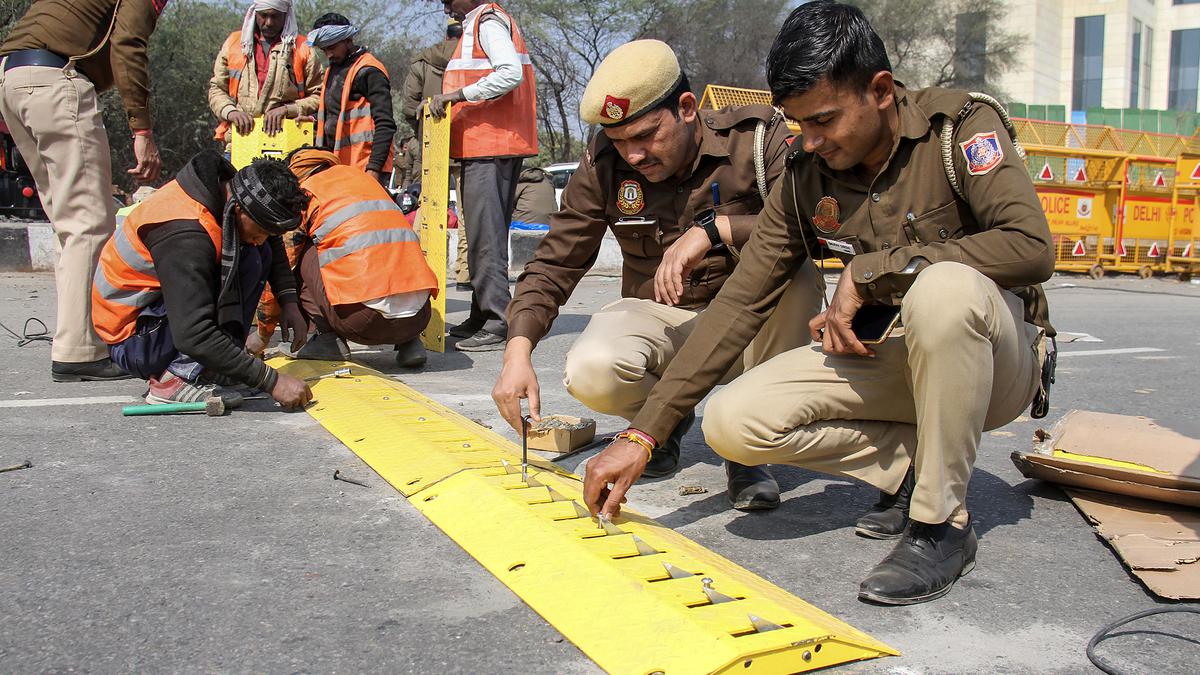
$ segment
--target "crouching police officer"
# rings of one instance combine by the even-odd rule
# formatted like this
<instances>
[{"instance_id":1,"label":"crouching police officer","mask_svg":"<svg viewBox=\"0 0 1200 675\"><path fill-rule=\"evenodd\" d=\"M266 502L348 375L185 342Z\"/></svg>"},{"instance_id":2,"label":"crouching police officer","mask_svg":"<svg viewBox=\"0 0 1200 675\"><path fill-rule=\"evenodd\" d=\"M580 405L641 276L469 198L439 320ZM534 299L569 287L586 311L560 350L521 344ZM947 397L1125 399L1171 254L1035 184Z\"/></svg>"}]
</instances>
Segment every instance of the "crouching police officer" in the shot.
<instances>
[{"instance_id":1,"label":"crouching police officer","mask_svg":"<svg viewBox=\"0 0 1200 675\"><path fill-rule=\"evenodd\" d=\"M290 330L295 336L294 349L300 348L305 336L304 321L297 306L295 283L279 236L299 226L308 198L284 163L261 158L239 171L214 151L199 153L169 182L131 212L102 249L91 292L94 329L107 344L114 364L150 382L145 402L152 404L199 401L218 393L229 404L239 403L242 395L233 390L219 392L216 385L238 383L264 391L286 407L299 407L311 400L311 389L301 380L278 372L243 349L259 299L268 280L281 305L285 339Z\"/></svg>"},{"instance_id":2,"label":"crouching police officer","mask_svg":"<svg viewBox=\"0 0 1200 675\"><path fill-rule=\"evenodd\" d=\"M786 463L862 480L882 490L880 503L857 524L862 535L899 538L892 552L865 577L859 598L887 604L912 604L940 597L974 566L977 544L965 499L981 432L1007 424L1028 407L1039 390L1043 334L1050 332L1045 295L1038 285L1053 273L1052 237L1027 172L998 112L965 92L940 89L908 90L894 81L884 45L858 8L822 0L799 6L787 19L768 56L767 75L774 100L802 126L803 148L793 151L736 270L707 309L632 422L630 436L617 440L587 465L584 495L593 513L617 514L625 493L649 461L641 438L665 438L715 384L773 313L797 265L821 250L837 254L846 264L829 307L809 324L818 346L785 352L746 373L708 401L703 427L707 442L724 458L748 464ZM873 348L864 345L851 326L856 314L885 314L894 307L903 328ZM942 148L952 149L951 166L943 167Z\"/></svg>"},{"instance_id":3,"label":"crouching police officer","mask_svg":"<svg viewBox=\"0 0 1200 675\"><path fill-rule=\"evenodd\" d=\"M701 111L672 49L661 41L641 40L617 48L600 64L580 103L583 120L601 127L562 196L562 209L551 217L549 231L519 279L508 313L509 335L502 371L492 393L501 414L519 430L522 399L529 398L531 417L539 419L539 385L530 356L585 273L595 263L604 237L611 229L623 256L622 298L596 313L567 355L564 382L570 394L594 411L632 419L734 268L737 249L747 244L769 188L781 174L791 135L779 117L767 106L729 107L719 111ZM798 280L779 301L780 311L738 355L722 366L714 381L810 341L805 323L821 309L815 267L806 261L796 266ZM778 485L764 467L727 462L729 498L735 509L772 509L780 503ZM642 474L652 477L671 475L678 467L681 441L696 418L690 409L661 438Z\"/></svg>"}]
</instances>

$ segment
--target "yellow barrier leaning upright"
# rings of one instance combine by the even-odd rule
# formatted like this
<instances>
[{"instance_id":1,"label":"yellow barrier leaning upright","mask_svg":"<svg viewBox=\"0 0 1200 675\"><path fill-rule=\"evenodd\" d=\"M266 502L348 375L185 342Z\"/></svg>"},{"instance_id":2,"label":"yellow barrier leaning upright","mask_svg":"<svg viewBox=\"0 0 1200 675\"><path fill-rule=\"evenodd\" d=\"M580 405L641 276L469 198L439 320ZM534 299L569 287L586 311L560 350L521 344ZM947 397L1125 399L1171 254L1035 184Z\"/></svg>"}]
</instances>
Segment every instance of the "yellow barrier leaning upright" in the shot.
<instances>
[{"instance_id":1,"label":"yellow barrier leaning upright","mask_svg":"<svg viewBox=\"0 0 1200 675\"><path fill-rule=\"evenodd\" d=\"M602 527L583 508L580 480L546 461L535 460L523 480L519 452L512 443L392 379L354 364L354 377L320 379L312 386L317 399L307 412L360 457L434 523L607 672L674 675L698 673L795 673L894 654L895 650L674 531L630 510ZM327 373L343 364L276 358L270 364L292 376L305 377Z\"/></svg>"},{"instance_id":2,"label":"yellow barrier leaning upright","mask_svg":"<svg viewBox=\"0 0 1200 675\"><path fill-rule=\"evenodd\" d=\"M438 279L437 297L431 297L431 317L421 336L425 348L439 353L445 351L446 305L445 298L447 259L447 228L449 193L449 181L450 107L447 103L447 114L439 120L430 114L426 105L422 105L422 152L421 185L418 235L428 264Z\"/></svg>"},{"instance_id":3,"label":"yellow barrier leaning upright","mask_svg":"<svg viewBox=\"0 0 1200 675\"><path fill-rule=\"evenodd\" d=\"M254 119L254 128L248 135L242 135L234 128L230 128L231 140L230 146L231 162L235 168L240 169L250 164L252 160L261 157L268 157L281 160L291 151L306 145L314 145L315 126L313 122L298 122L293 119L283 119L282 130L274 136L267 135L263 129L263 118Z\"/></svg>"}]
</instances>

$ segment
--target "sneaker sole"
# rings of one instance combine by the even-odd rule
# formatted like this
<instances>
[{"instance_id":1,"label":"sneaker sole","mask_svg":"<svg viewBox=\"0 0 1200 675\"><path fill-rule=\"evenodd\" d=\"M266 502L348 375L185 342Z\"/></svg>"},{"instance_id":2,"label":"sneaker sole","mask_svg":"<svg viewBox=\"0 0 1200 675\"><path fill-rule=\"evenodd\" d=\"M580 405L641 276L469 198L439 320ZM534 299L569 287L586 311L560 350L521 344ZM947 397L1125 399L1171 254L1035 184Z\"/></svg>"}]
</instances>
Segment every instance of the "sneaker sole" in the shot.
<instances>
[{"instance_id":1,"label":"sneaker sole","mask_svg":"<svg viewBox=\"0 0 1200 675\"><path fill-rule=\"evenodd\" d=\"M504 350L506 346L505 342L500 342L492 344L473 346L465 346L460 343L454 345L456 350L466 352L480 352L499 351Z\"/></svg>"},{"instance_id":2,"label":"sneaker sole","mask_svg":"<svg viewBox=\"0 0 1200 675\"><path fill-rule=\"evenodd\" d=\"M927 595L908 598L900 598L881 596L868 592L860 591L858 595L859 599L866 600L879 604L895 606L903 606L924 603L943 597L950 592L958 580L972 571L975 567L975 561L973 560L966 564L958 576L944 587Z\"/></svg>"},{"instance_id":3,"label":"sneaker sole","mask_svg":"<svg viewBox=\"0 0 1200 675\"><path fill-rule=\"evenodd\" d=\"M126 374L118 376L98 376L70 374L52 374L52 381L62 383L70 383L100 381L117 381L129 379L133 379L133 374Z\"/></svg>"}]
</instances>

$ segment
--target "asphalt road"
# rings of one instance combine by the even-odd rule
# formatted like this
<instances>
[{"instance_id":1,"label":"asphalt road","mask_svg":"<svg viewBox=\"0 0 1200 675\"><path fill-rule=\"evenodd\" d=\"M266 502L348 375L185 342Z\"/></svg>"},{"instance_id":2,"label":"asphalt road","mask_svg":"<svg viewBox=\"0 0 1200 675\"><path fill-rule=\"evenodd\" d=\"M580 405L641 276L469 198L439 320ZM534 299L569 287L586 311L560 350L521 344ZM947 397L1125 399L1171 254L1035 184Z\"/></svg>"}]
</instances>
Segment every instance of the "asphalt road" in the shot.
<instances>
[{"instance_id":1,"label":"asphalt road","mask_svg":"<svg viewBox=\"0 0 1200 675\"><path fill-rule=\"evenodd\" d=\"M49 345L40 341L21 348L4 333L0 341L0 466L32 459L34 468L0 475L0 672L467 672L552 673L596 672L596 666L303 413L285 414L260 401L227 417L122 418L119 403L143 393L138 382L55 384L49 378ZM940 601L902 609L861 604L855 596L860 578L887 553L890 544L855 537L852 523L876 498L870 487L786 467L776 468L785 503L770 514L742 514L727 508L722 470L696 427L686 441L683 469L674 477L635 488L634 507L902 651L903 656L849 666L851 672L938 673L991 672L1094 672L1083 652L1088 640L1105 622L1161 604L1132 577L1057 487L1023 479L1008 459L1011 450L1028 447L1033 432L1073 408L1149 416L1182 433L1200 437L1195 365L1200 355L1200 286L1165 280L1055 278L1049 285L1053 320L1060 331L1090 333L1104 342L1065 344L1049 420L1021 420L984 436L968 502L981 540L977 568ZM1200 673L1200 623L1188 614L1139 623L1150 631L1106 641L1101 653L1130 673ZM426 370L396 377L481 423L506 430L488 396L501 355L434 354ZM616 280L587 278L536 355L546 413L587 414L563 389L560 373L564 355L591 312L619 295ZM27 316L54 321L53 283L49 275L0 275L0 322L19 333ZM358 361L392 373L389 351L360 350ZM451 321L464 317L468 297L450 291ZM370 483L367 489L330 479L335 468ZM621 420L598 417L601 434L622 429ZM684 484L705 486L707 494L679 496ZM1157 350L1089 355L1091 350ZM563 462L575 470L586 455Z\"/></svg>"}]
</instances>

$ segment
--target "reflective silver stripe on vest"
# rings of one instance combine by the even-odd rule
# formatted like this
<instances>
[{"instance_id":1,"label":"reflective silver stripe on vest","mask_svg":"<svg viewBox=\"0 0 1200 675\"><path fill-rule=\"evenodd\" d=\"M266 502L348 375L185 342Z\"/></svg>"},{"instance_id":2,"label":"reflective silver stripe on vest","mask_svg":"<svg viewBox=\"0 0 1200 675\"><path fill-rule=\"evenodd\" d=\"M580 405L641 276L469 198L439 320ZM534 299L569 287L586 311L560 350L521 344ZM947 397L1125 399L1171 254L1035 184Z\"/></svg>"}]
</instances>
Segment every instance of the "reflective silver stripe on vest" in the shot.
<instances>
[{"instance_id":1,"label":"reflective silver stripe on vest","mask_svg":"<svg viewBox=\"0 0 1200 675\"><path fill-rule=\"evenodd\" d=\"M326 237L337 227L354 217L372 212L393 211L399 211L399 208L392 200L367 200L350 204L332 212L312 234L313 241L319 242Z\"/></svg>"},{"instance_id":2,"label":"reflective silver stripe on vest","mask_svg":"<svg viewBox=\"0 0 1200 675\"><path fill-rule=\"evenodd\" d=\"M417 234L413 230L406 228L394 228L368 232L352 236L341 246L324 251L319 251L318 257L320 265L327 265L341 258L374 246L383 244L415 242L419 241Z\"/></svg>"},{"instance_id":3,"label":"reflective silver stripe on vest","mask_svg":"<svg viewBox=\"0 0 1200 675\"><path fill-rule=\"evenodd\" d=\"M234 79L240 80L241 75L242 71L241 69L229 69L229 78Z\"/></svg>"},{"instance_id":4,"label":"reflective silver stripe on vest","mask_svg":"<svg viewBox=\"0 0 1200 675\"><path fill-rule=\"evenodd\" d=\"M374 130L356 133L342 138L335 144L335 150L362 143L367 143L372 141L374 136Z\"/></svg>"},{"instance_id":5,"label":"reflective silver stripe on vest","mask_svg":"<svg viewBox=\"0 0 1200 675\"><path fill-rule=\"evenodd\" d=\"M156 276L154 266L152 262L146 260L138 253L129 240L123 227L118 229L114 232L113 239L114 244L117 252L120 257L129 267L138 272L152 276Z\"/></svg>"},{"instance_id":6,"label":"reflective silver stripe on vest","mask_svg":"<svg viewBox=\"0 0 1200 675\"><path fill-rule=\"evenodd\" d=\"M365 117L369 117L371 114L370 104L362 107L353 109L344 117L348 120Z\"/></svg>"},{"instance_id":7,"label":"reflective silver stripe on vest","mask_svg":"<svg viewBox=\"0 0 1200 675\"><path fill-rule=\"evenodd\" d=\"M145 308L155 303L161 296L161 292L156 290L124 290L118 289L112 285L104 274L102 266L98 266L94 278L94 285L104 299L115 303L137 308Z\"/></svg>"}]
</instances>

